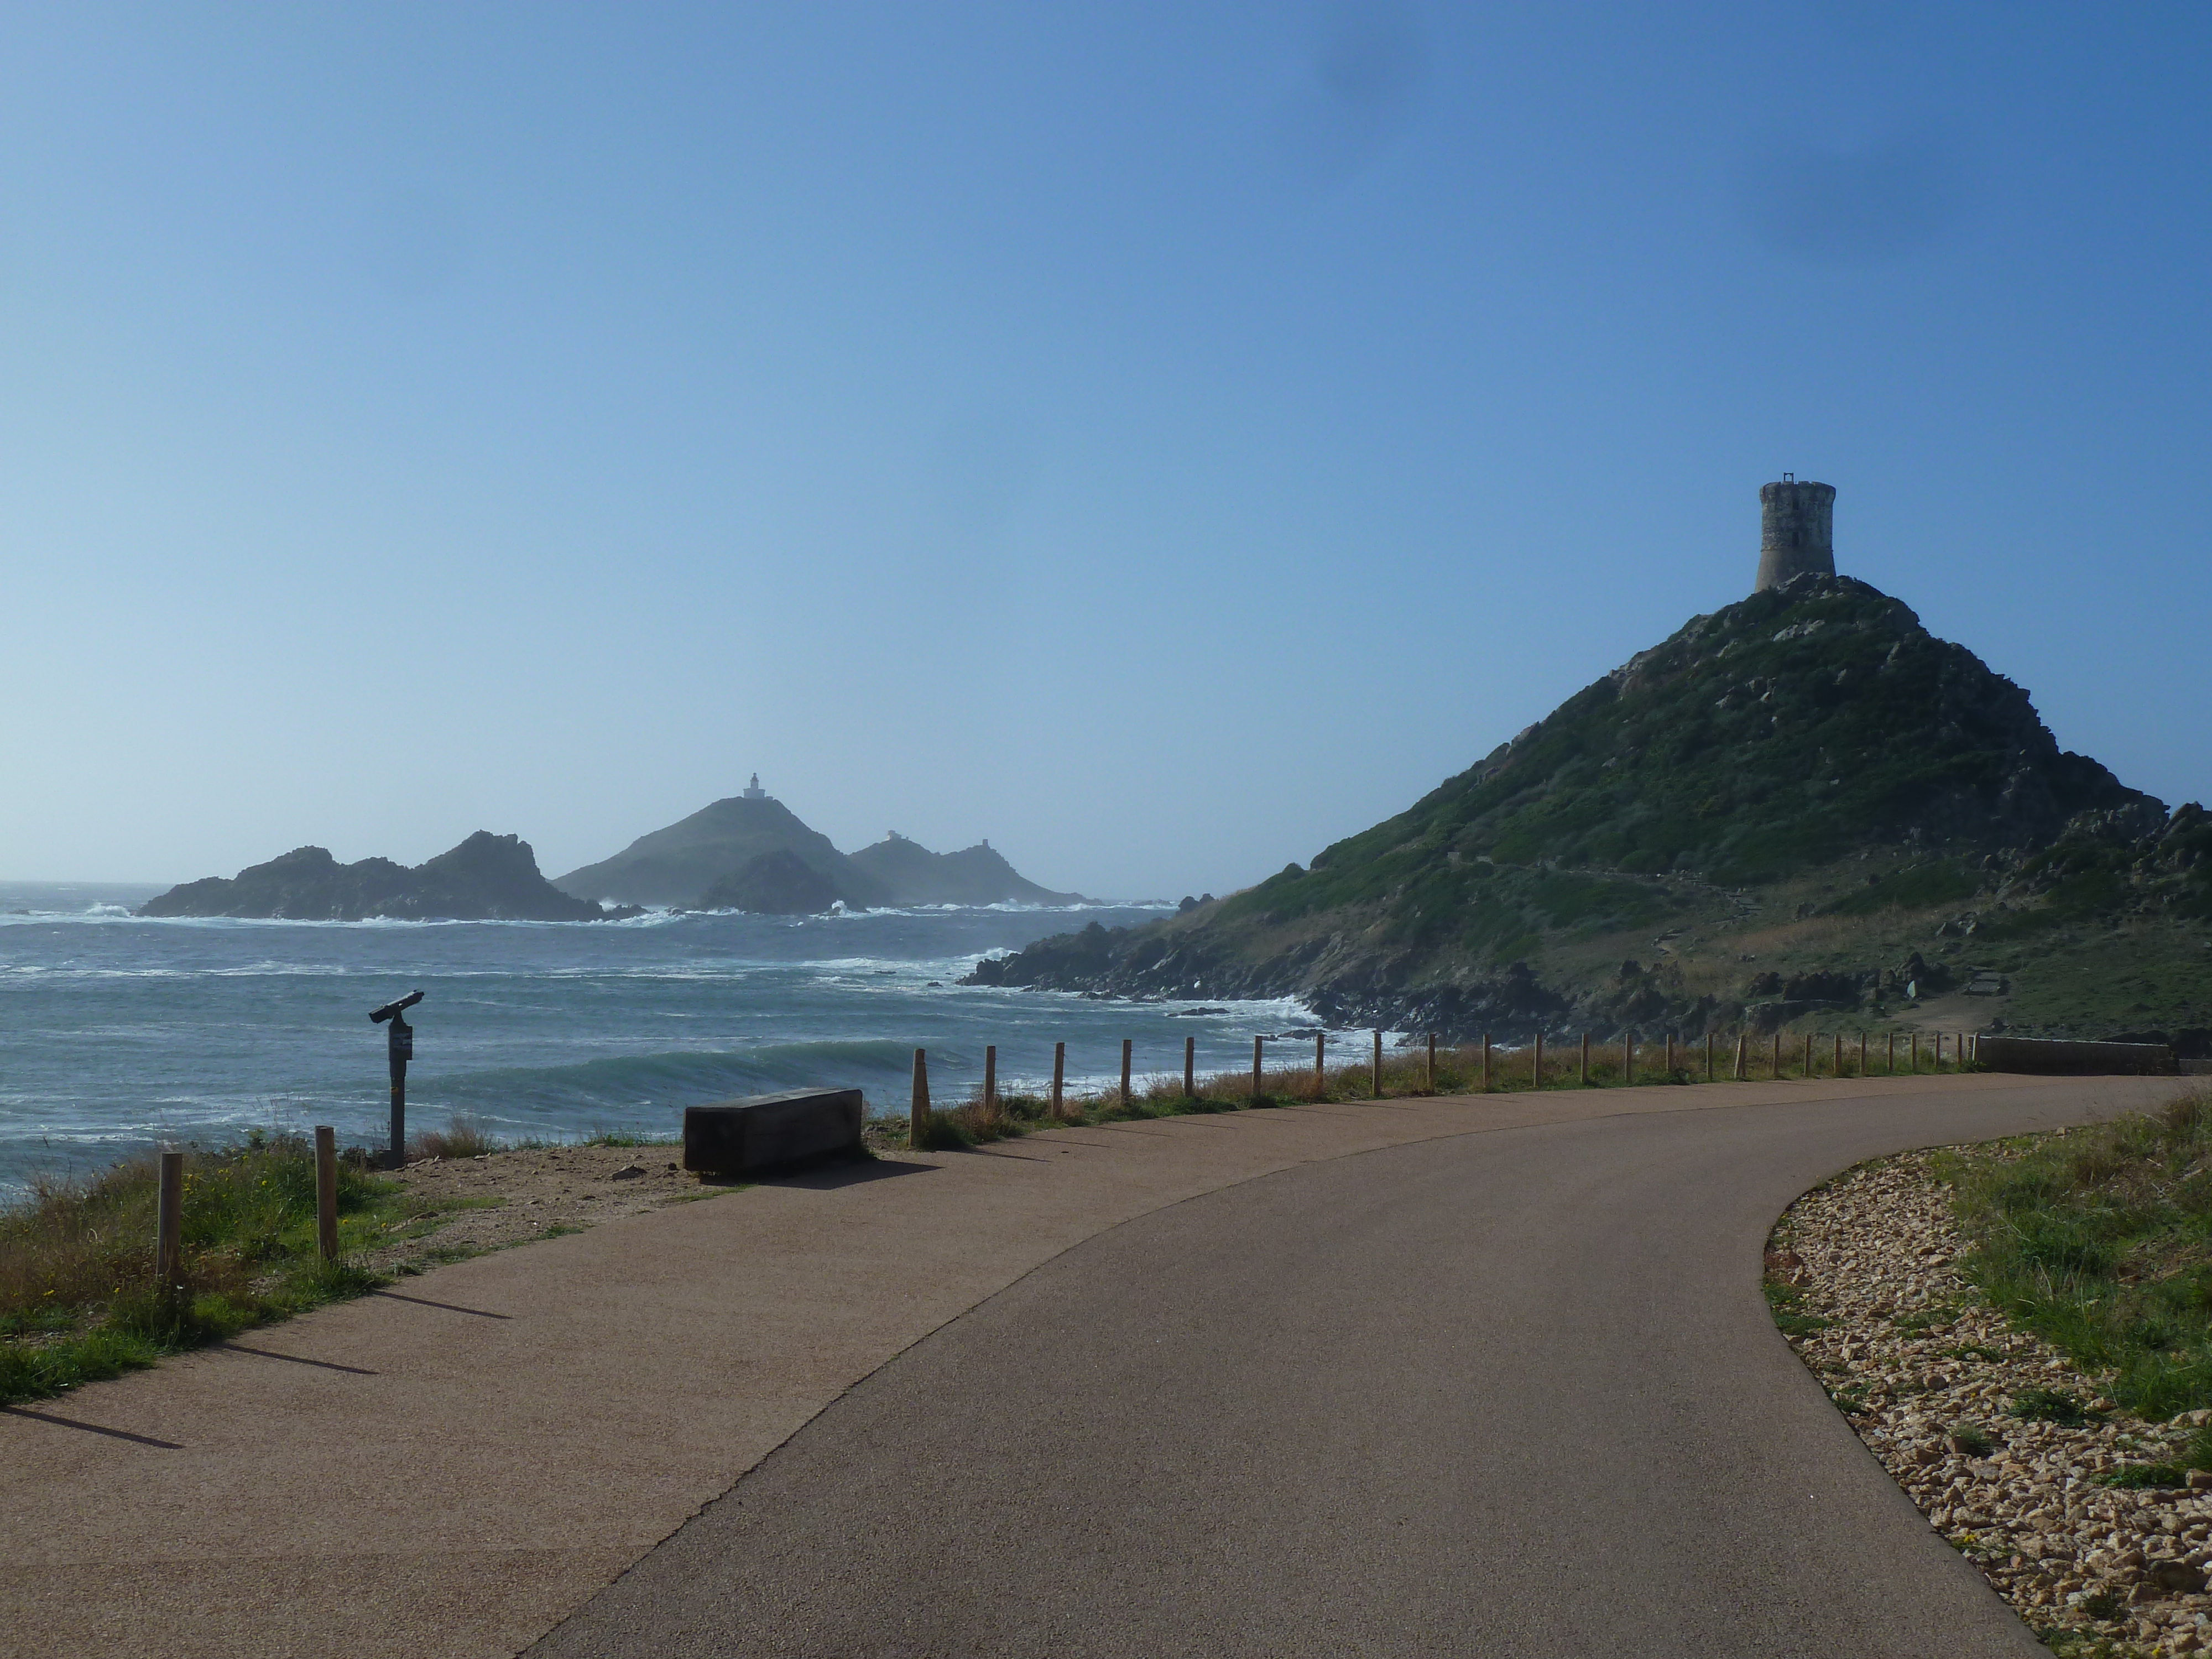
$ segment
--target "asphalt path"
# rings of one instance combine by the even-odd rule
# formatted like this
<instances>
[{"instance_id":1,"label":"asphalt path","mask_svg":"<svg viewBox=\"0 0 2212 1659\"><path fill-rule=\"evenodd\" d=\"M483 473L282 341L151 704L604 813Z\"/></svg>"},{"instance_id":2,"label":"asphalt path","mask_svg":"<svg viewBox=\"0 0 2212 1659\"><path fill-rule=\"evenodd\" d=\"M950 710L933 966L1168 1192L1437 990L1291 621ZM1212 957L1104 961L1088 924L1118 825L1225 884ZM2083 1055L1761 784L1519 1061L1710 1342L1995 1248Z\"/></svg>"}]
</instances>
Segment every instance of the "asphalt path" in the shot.
<instances>
[{"instance_id":1,"label":"asphalt path","mask_svg":"<svg viewBox=\"0 0 2212 1659\"><path fill-rule=\"evenodd\" d=\"M870 1374L531 1650L549 1656L1297 1655L2027 1656L2045 1650L1886 1476L1774 1328L1759 1289L1762 1245L1777 1214L1806 1188L1860 1160L1918 1146L1984 1139L2098 1116L2111 1085L2023 1083L1944 1096L1879 1092L1503 1127L1301 1164L1129 1220L1060 1255Z\"/></svg>"}]
</instances>

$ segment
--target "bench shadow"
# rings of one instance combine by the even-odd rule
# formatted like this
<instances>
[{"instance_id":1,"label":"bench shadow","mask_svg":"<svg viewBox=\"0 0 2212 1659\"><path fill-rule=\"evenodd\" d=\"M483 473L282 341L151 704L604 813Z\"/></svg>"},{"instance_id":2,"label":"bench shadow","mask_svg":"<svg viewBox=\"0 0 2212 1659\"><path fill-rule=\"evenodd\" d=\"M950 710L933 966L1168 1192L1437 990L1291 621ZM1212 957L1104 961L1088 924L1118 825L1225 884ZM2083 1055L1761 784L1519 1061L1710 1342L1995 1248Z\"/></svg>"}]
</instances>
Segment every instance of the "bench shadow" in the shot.
<instances>
[{"instance_id":1,"label":"bench shadow","mask_svg":"<svg viewBox=\"0 0 2212 1659\"><path fill-rule=\"evenodd\" d=\"M769 1173L754 1177L755 1184L811 1190L830 1190L933 1170L937 1166L879 1157L867 1159L855 1159Z\"/></svg>"},{"instance_id":2,"label":"bench shadow","mask_svg":"<svg viewBox=\"0 0 2212 1659\"><path fill-rule=\"evenodd\" d=\"M185 1449L180 1443L59 1416L14 1405L0 1406L0 1413L158 1449Z\"/></svg>"}]
</instances>

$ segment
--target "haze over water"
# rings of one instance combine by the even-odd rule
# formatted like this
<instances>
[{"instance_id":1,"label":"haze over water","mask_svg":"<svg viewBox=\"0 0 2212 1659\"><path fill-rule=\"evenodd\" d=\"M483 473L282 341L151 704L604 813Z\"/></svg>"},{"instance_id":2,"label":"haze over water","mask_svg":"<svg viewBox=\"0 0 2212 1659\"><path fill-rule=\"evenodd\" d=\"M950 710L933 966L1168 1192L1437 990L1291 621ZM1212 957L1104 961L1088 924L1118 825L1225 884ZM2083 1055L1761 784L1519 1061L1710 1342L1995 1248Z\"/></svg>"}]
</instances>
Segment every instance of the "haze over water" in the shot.
<instances>
[{"instance_id":1,"label":"haze over water","mask_svg":"<svg viewBox=\"0 0 2212 1659\"><path fill-rule=\"evenodd\" d=\"M127 910L152 890L131 886L0 884L0 1189L20 1188L33 1174L86 1170L163 1141L227 1141L251 1128L335 1125L342 1145L380 1141L389 1110L383 1036L367 1011L413 988L425 990L409 1080L410 1127L439 1127L465 1112L501 1136L575 1137L617 1129L673 1133L686 1104L805 1085L863 1087L871 1113L905 1110L913 1048L926 1046L940 1101L973 1088L991 1042L1009 1089L1048 1080L1054 1041L1067 1042L1070 1079L1103 1082L1118 1073L1120 1040L1133 1038L1139 1071L1179 1069L1183 1036L1195 1036L1203 1069L1249 1066L1251 1036L1304 1023L1304 1011L1291 1002L1133 1005L1048 993L960 988L955 982L981 955L1098 921L1110 927L1152 916L1156 908L1100 906L1079 911L968 908L787 919L738 914L653 915L620 923L303 922L136 919Z\"/></svg>"}]
</instances>

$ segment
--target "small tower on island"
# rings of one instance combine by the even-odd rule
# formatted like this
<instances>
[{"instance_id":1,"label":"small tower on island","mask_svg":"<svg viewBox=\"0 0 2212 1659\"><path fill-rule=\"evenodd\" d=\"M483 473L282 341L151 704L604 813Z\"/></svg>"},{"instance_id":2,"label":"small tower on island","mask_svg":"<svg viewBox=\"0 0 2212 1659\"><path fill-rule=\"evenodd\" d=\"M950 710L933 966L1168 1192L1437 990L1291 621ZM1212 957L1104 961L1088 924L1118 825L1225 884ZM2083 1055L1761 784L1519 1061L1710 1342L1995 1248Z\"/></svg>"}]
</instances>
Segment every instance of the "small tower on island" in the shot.
<instances>
[{"instance_id":1,"label":"small tower on island","mask_svg":"<svg viewBox=\"0 0 2212 1659\"><path fill-rule=\"evenodd\" d=\"M1832 509L1837 490L1826 483L1798 481L1787 472L1780 481L1764 484L1759 492L1762 511L1762 540L1753 592L1758 592L1781 586L1797 575L1810 573L1833 575Z\"/></svg>"},{"instance_id":2,"label":"small tower on island","mask_svg":"<svg viewBox=\"0 0 2212 1659\"><path fill-rule=\"evenodd\" d=\"M751 776L750 785L742 793L742 798L750 800L761 800L768 798L765 791L761 787L757 771Z\"/></svg>"}]
</instances>

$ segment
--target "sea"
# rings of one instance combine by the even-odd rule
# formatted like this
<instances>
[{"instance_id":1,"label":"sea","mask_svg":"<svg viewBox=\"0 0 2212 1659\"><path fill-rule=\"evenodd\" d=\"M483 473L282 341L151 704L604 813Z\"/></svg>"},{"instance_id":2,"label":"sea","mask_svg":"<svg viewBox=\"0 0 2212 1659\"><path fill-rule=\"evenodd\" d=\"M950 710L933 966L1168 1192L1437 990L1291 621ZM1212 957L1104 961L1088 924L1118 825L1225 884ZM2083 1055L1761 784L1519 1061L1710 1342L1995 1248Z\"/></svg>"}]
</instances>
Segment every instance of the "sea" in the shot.
<instances>
[{"instance_id":1,"label":"sea","mask_svg":"<svg viewBox=\"0 0 2212 1659\"><path fill-rule=\"evenodd\" d=\"M986 1045L996 1045L1002 1090L1041 1089L1048 1084L1054 1042L1066 1042L1071 1087L1115 1081L1125 1037L1139 1075L1179 1073L1185 1036L1195 1037L1200 1070L1248 1069L1254 1035L1310 1034L1315 1022L1297 1002L1142 1002L958 984L978 960L1090 924L1121 927L1163 915L1162 905L943 907L795 918L727 913L653 913L612 923L329 922L138 918L132 909L160 889L127 884L0 884L0 1195L89 1170L159 1146L222 1145L256 1130L300 1133L330 1123L342 1144L381 1145L389 1133L386 1037L368 1011L419 988L407 1093L410 1127L444 1128L458 1114L503 1138L575 1139L611 1133L675 1134L686 1105L799 1086L860 1087L872 1115L906 1112L914 1048L927 1048L933 1097L960 1100L980 1084Z\"/></svg>"}]
</instances>

